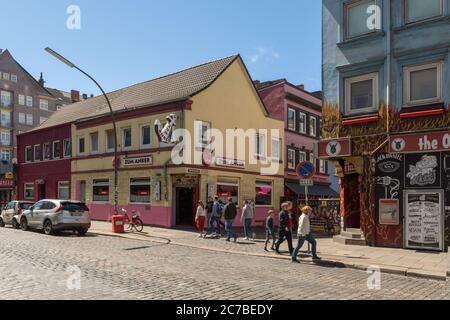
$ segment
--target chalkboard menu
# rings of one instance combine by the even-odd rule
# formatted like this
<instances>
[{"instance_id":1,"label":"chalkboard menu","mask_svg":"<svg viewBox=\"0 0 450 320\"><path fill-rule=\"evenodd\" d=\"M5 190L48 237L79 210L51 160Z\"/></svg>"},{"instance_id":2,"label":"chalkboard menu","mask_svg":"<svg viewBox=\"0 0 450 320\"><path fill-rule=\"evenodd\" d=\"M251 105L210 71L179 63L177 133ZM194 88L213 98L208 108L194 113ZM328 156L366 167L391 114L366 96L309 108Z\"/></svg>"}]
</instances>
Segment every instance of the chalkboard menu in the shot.
<instances>
[{"instance_id":1,"label":"chalkboard menu","mask_svg":"<svg viewBox=\"0 0 450 320\"><path fill-rule=\"evenodd\" d=\"M443 221L444 217L443 208L443 191L406 191L405 195L406 231L406 248L418 249L441 250L443 249Z\"/></svg>"}]
</instances>

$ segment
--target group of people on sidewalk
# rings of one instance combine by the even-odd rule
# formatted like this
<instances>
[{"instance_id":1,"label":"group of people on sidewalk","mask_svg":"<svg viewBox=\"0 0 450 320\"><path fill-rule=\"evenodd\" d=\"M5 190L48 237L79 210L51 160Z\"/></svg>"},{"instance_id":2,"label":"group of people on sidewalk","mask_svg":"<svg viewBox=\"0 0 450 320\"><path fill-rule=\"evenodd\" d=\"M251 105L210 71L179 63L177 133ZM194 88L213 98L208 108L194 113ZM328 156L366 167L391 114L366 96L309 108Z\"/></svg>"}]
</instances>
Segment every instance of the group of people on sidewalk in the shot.
<instances>
[{"instance_id":1,"label":"group of people on sidewalk","mask_svg":"<svg viewBox=\"0 0 450 320\"><path fill-rule=\"evenodd\" d=\"M301 208L302 215L300 216L298 226L298 241L296 247L293 247L292 222L292 202L286 202L281 205L281 210L279 214L279 224L278 239L276 235L274 219L275 210L268 210L267 217L265 223L266 238L264 250L269 251L268 246L271 241L272 243L271 249L280 255L280 247L283 242L287 241L289 252L292 258L292 262L299 263L298 255L305 242L310 242L313 260L322 260L317 254L317 243L314 237L311 233L311 226L309 216L313 211L311 207L307 206ZM233 228L234 223L238 214L238 210L233 198L229 198L225 205L217 196L209 199L206 205L203 201L199 201L195 219L197 227L199 231L199 237L204 238L208 235L217 238L221 238L221 227L224 227L227 235L226 241L231 242L232 238L236 244L238 238ZM254 207L252 201L244 201L240 220L244 228L245 237L244 240L255 240L255 235L252 229L252 225L254 217ZM224 216L225 224L221 221ZM205 224L209 227L205 230Z\"/></svg>"}]
</instances>

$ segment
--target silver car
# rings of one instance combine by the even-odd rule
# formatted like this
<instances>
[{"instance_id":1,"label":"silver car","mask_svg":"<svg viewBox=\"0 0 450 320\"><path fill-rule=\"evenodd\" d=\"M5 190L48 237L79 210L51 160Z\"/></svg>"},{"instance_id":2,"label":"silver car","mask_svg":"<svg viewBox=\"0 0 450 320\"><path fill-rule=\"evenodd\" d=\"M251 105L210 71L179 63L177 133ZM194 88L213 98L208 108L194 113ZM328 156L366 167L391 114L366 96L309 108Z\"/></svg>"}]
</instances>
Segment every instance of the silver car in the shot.
<instances>
[{"instance_id":1,"label":"silver car","mask_svg":"<svg viewBox=\"0 0 450 320\"><path fill-rule=\"evenodd\" d=\"M35 203L28 201L10 201L2 210L0 216L0 227L4 227L6 225L10 225L17 230L20 226L20 218L23 212L31 207Z\"/></svg>"},{"instance_id":2,"label":"silver car","mask_svg":"<svg viewBox=\"0 0 450 320\"><path fill-rule=\"evenodd\" d=\"M72 230L77 231L80 236L84 236L87 232L91 225L89 210L84 203L76 201L62 200L51 200L47 199L39 201L28 210L24 211L20 219L20 227L25 231L31 229L43 230L48 235L52 235L55 231L66 230Z\"/></svg>"}]
</instances>

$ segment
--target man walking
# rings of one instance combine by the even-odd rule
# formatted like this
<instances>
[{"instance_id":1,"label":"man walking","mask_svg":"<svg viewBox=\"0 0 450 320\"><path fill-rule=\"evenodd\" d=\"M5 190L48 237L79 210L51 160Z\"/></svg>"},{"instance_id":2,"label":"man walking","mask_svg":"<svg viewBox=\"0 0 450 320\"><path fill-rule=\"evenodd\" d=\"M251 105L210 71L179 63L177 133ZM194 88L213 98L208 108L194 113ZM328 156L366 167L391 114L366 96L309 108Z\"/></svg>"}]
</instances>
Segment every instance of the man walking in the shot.
<instances>
[{"instance_id":1,"label":"man walking","mask_svg":"<svg viewBox=\"0 0 450 320\"><path fill-rule=\"evenodd\" d=\"M279 250L281 244L286 240L288 243L289 251L292 256L293 251L292 240L292 233L290 227L290 221L291 215L289 211L289 204L290 203L286 202L282 204L282 210L279 215L280 226L279 233L279 238L275 248L276 248L276 253L281 254Z\"/></svg>"},{"instance_id":2,"label":"man walking","mask_svg":"<svg viewBox=\"0 0 450 320\"><path fill-rule=\"evenodd\" d=\"M317 254L317 243L311 233L309 216L312 212L312 208L308 206L301 208L302 214L299 220L298 235L298 243L292 255L292 262L298 263L300 262L297 258L299 251L305 242L307 241L312 245L312 250L313 260L322 260Z\"/></svg>"},{"instance_id":3,"label":"man walking","mask_svg":"<svg viewBox=\"0 0 450 320\"><path fill-rule=\"evenodd\" d=\"M249 240L252 236L252 227L254 212L253 213L253 208L249 202L250 201L244 201L244 206L242 212L241 218L241 222L244 226L244 230L245 236L244 240Z\"/></svg>"},{"instance_id":4,"label":"man walking","mask_svg":"<svg viewBox=\"0 0 450 320\"><path fill-rule=\"evenodd\" d=\"M227 234L227 242L230 242L231 238L235 238L234 239L235 244L237 241L237 237L232 227L234 222L237 215L237 208L231 197L228 199L228 203L225 205L224 212L224 216L226 221L225 226L225 227Z\"/></svg>"}]
</instances>

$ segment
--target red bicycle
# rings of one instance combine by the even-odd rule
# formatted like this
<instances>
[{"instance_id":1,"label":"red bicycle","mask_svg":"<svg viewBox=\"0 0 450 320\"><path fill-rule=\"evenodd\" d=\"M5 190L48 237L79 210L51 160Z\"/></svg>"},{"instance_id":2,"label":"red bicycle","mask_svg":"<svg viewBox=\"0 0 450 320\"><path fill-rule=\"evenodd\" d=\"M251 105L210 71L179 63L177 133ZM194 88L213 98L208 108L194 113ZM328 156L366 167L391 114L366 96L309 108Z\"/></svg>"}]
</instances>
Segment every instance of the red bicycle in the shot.
<instances>
[{"instance_id":1,"label":"red bicycle","mask_svg":"<svg viewBox=\"0 0 450 320\"><path fill-rule=\"evenodd\" d=\"M127 231L131 231L135 230L139 233L143 231L144 224L140 217L140 213L134 210L132 212L132 218L129 217L126 209L122 209L123 214L125 218L125 226Z\"/></svg>"}]
</instances>

